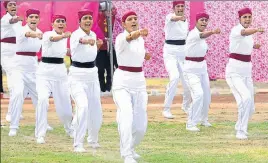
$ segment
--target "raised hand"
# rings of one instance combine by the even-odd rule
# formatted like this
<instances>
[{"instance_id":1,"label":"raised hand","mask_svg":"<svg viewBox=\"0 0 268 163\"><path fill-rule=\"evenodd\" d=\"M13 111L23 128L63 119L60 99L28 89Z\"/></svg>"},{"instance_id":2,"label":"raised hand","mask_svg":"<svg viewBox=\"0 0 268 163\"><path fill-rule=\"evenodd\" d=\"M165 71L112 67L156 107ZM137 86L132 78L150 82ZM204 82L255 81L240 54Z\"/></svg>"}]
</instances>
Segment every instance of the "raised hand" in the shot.
<instances>
[{"instance_id":1,"label":"raised hand","mask_svg":"<svg viewBox=\"0 0 268 163\"><path fill-rule=\"evenodd\" d=\"M258 28L258 32L263 33L264 33L264 28Z\"/></svg>"},{"instance_id":2,"label":"raised hand","mask_svg":"<svg viewBox=\"0 0 268 163\"><path fill-rule=\"evenodd\" d=\"M43 36L43 34L42 33L38 33L36 34L37 38L39 38L41 40Z\"/></svg>"},{"instance_id":3,"label":"raised hand","mask_svg":"<svg viewBox=\"0 0 268 163\"><path fill-rule=\"evenodd\" d=\"M222 31L218 28L212 31L214 32L212 33L216 34L220 34L221 32Z\"/></svg>"},{"instance_id":4,"label":"raised hand","mask_svg":"<svg viewBox=\"0 0 268 163\"><path fill-rule=\"evenodd\" d=\"M23 21L23 18L18 16L13 16L11 20L10 21L11 24L16 23L19 21Z\"/></svg>"},{"instance_id":5,"label":"raised hand","mask_svg":"<svg viewBox=\"0 0 268 163\"><path fill-rule=\"evenodd\" d=\"M63 38L69 38L71 36L71 32L67 31L69 32L65 32L63 35Z\"/></svg>"},{"instance_id":6,"label":"raised hand","mask_svg":"<svg viewBox=\"0 0 268 163\"><path fill-rule=\"evenodd\" d=\"M96 43L98 47L102 46L103 42L103 40L99 39L96 41Z\"/></svg>"},{"instance_id":7,"label":"raised hand","mask_svg":"<svg viewBox=\"0 0 268 163\"><path fill-rule=\"evenodd\" d=\"M185 16L176 16L176 20L179 21L185 21L186 20Z\"/></svg>"},{"instance_id":8,"label":"raised hand","mask_svg":"<svg viewBox=\"0 0 268 163\"><path fill-rule=\"evenodd\" d=\"M93 39L88 39L88 43L92 46L94 46L95 42L95 40Z\"/></svg>"},{"instance_id":9,"label":"raised hand","mask_svg":"<svg viewBox=\"0 0 268 163\"><path fill-rule=\"evenodd\" d=\"M255 49L258 49L262 46L260 44L256 44L252 47Z\"/></svg>"},{"instance_id":10,"label":"raised hand","mask_svg":"<svg viewBox=\"0 0 268 163\"><path fill-rule=\"evenodd\" d=\"M19 21L23 21L23 17L17 16L17 18L15 18Z\"/></svg>"},{"instance_id":11,"label":"raised hand","mask_svg":"<svg viewBox=\"0 0 268 163\"><path fill-rule=\"evenodd\" d=\"M151 54L150 53L146 53L145 56L144 60L145 59L146 60L150 60L151 56Z\"/></svg>"},{"instance_id":12,"label":"raised hand","mask_svg":"<svg viewBox=\"0 0 268 163\"><path fill-rule=\"evenodd\" d=\"M134 40L138 38L139 36L140 38L140 31L138 30L139 31L134 31L130 33L132 41L133 40Z\"/></svg>"},{"instance_id":13,"label":"raised hand","mask_svg":"<svg viewBox=\"0 0 268 163\"><path fill-rule=\"evenodd\" d=\"M148 29L140 29L139 32L140 30L140 35L145 37L148 36Z\"/></svg>"}]
</instances>

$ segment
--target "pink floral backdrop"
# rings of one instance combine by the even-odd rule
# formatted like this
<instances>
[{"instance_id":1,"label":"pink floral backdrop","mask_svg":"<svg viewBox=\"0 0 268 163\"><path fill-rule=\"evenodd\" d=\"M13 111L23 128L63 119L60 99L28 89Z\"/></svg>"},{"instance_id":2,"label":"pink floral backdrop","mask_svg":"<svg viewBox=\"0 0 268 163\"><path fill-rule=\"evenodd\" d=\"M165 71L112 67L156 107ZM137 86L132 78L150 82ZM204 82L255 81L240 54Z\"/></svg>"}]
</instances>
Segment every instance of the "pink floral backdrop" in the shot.
<instances>
[{"instance_id":1,"label":"pink floral backdrop","mask_svg":"<svg viewBox=\"0 0 268 163\"><path fill-rule=\"evenodd\" d=\"M127 11L132 10L136 12L139 17L140 27L149 29L149 36L145 38L146 47L148 51L152 54L152 58L148 61L145 61L144 65L144 69L146 77L167 77L167 73L164 66L163 57L163 47L165 39L164 36L164 29L165 16L172 11L172 2L168 1L154 1L150 2L134 1L124 1L126 2L118 1L113 1L114 5L118 8L118 12L117 16L120 21L121 16ZM121 24L119 20L118 22L119 23L115 24L114 35L115 36L123 30L120 24ZM186 15L189 16L189 2L186 2Z\"/></svg>"},{"instance_id":2,"label":"pink floral backdrop","mask_svg":"<svg viewBox=\"0 0 268 163\"><path fill-rule=\"evenodd\" d=\"M268 13L267 15L268 7L268 1L253 1L243 2L241 1L237 2L226 1L222 2L218 1L206 1L205 4L205 8L207 12L211 15L211 19L209 24L209 28L218 27L222 29L222 34L218 36L213 36L207 40L209 45L209 53L207 54L207 58L210 76L214 78L224 78L225 68L226 64L228 60L228 53L229 35L232 27L239 23L237 11L242 8L247 7L251 7L253 14L253 20L252 27L263 27L267 31L263 34L258 33L254 35L254 39L256 43L260 43L262 47L260 50L254 50L252 55L253 69L253 78L257 81L268 81L268 22Z\"/></svg>"},{"instance_id":3,"label":"pink floral backdrop","mask_svg":"<svg viewBox=\"0 0 268 163\"><path fill-rule=\"evenodd\" d=\"M186 1L186 13L188 20L191 20L191 27L193 27L195 22L194 21L195 13L204 9L210 14L209 30L215 27L221 28L222 34L210 37L207 41L209 45L209 50L207 57L210 78L224 78L225 68L228 58L228 39L231 28L238 23L237 12L240 9L244 7L250 7L253 11L253 26L257 27L261 26L268 30L268 13L268 2L262 1L250 1L246 2L238 1L233 2L229 1L224 2L218 1L194 2ZM120 19L127 10L135 10L139 16L140 27L149 29L150 35L145 40L147 49L152 55L152 60L144 62L144 68L146 77L168 77L163 62L163 57L164 33L163 29L164 25L165 16L172 11L172 1L113 1L114 6L116 6L118 13L116 16L116 20L113 33L114 39L122 30ZM56 14L64 14L67 18L68 30L73 31L78 28L77 11L88 8L94 10L95 15L94 18L95 22L96 22L97 18L98 7L97 2L75 1L24 1L18 3L18 8L19 15L25 15L25 11L29 8L38 8L41 12L41 22L39 27L43 32L51 30L51 15ZM268 81L268 32L261 34L254 34L254 40L262 45L261 50L254 50L252 57L253 67L253 77L255 81L259 81L261 82ZM93 30L98 34L100 31L96 23ZM6 12L1 4L1 16Z\"/></svg>"},{"instance_id":4,"label":"pink floral backdrop","mask_svg":"<svg viewBox=\"0 0 268 163\"><path fill-rule=\"evenodd\" d=\"M210 77L215 79L224 78L225 69L228 59L228 53L229 35L232 27L238 23L237 11L244 7L250 7L253 11L253 27L263 27L268 31L268 13L267 15L268 7L268 1L255 1L245 2L237 1L233 2L229 1L207 1L203 3L205 11L211 16L208 29L212 29L215 27L220 27L222 31L221 35L213 36L207 39L209 46L209 51L206 57L208 64L208 69ZM164 30L163 32L165 16L172 11L172 2L170 1L137 2L129 1L121 2L123 1L115 1L114 4L119 10L117 17L120 18L126 10L135 10L140 17L140 26L149 28L150 34L146 39L146 44L148 49L152 54L153 56L151 60L145 62L144 67L145 73L147 77L168 77L163 63L162 50L164 42ZM261 44L262 46L260 50L255 50L252 55L253 69L253 77L255 81L263 82L268 81L268 32L261 34L255 34L254 38L256 42ZM186 4L186 15L190 18L189 14L191 13L191 20L194 20L195 15L195 11L191 12L189 6L200 8L200 2L188 2ZM119 23L115 25L114 37L123 30ZM191 26L193 26L195 22L191 21Z\"/></svg>"}]
</instances>

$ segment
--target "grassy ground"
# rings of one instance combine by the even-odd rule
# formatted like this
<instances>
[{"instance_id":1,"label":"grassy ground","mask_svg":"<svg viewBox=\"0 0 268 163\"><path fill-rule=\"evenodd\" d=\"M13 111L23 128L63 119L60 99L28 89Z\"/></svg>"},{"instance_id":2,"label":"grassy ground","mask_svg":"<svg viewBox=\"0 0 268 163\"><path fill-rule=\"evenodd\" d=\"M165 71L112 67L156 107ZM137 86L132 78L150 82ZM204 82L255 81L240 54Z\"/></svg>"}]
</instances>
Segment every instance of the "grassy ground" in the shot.
<instances>
[{"instance_id":1,"label":"grassy ground","mask_svg":"<svg viewBox=\"0 0 268 163\"><path fill-rule=\"evenodd\" d=\"M138 163L268 163L268 129L267 94L256 97L256 112L253 117L249 126L249 140L245 141L235 140L234 122L237 118L236 104L232 96L228 98L222 95L213 97L210 112L210 119L215 127L209 128L201 127L201 132L197 133L186 132L185 127L186 115L180 109L181 99L176 99L172 108L176 119L169 121L165 120L161 115L161 110L163 107L163 97L151 97L148 109L149 126L144 140L141 145L137 148L137 152L143 157ZM8 125L4 120L4 116L6 112L8 104L8 100L1 100L1 125L3 121L6 126L1 129L1 163L101 163L122 163L119 151L119 137L115 121L116 110L109 96L102 99L104 118L105 123L102 127L100 134L100 143L102 147L95 152L86 145L84 146L89 152L82 154L73 154L72 139L68 138L63 129L59 124L53 105L49 108L49 123L54 127L54 131L48 133L46 139L46 144L40 145L36 144L34 136L34 130L35 114L30 101L27 101L23 110L25 119L21 122L21 126L17 137L8 137ZM148 89L155 89L164 90L169 79L147 79L147 83ZM215 82L211 82L211 87L214 88L228 87L225 80L218 80ZM259 88L268 88L268 83L254 83ZM4 84L6 89L6 79L4 75Z\"/></svg>"},{"instance_id":2,"label":"grassy ground","mask_svg":"<svg viewBox=\"0 0 268 163\"><path fill-rule=\"evenodd\" d=\"M150 122L148 128L145 138L141 145L137 148L137 152L142 155L142 160L138 161L141 163L182 163L180 162L190 163L247 163L251 162L256 163L263 162L268 162L268 122L257 123L251 122L249 128L249 140L245 141L235 140L234 122L215 123L213 128L201 127L201 133L196 133L186 132L184 123L172 123ZM65 135L63 128L59 126L47 134L46 144L41 145L35 144L34 133L34 126L22 126L17 137L8 137L8 128L2 128L1 135L1 163L73 163L77 162L82 163L117 163L121 162L119 151L119 139L117 131L116 124L103 124L100 134L100 143L102 147L95 152L87 146L84 147L89 151L84 154L76 154L72 152L72 140Z\"/></svg>"}]
</instances>

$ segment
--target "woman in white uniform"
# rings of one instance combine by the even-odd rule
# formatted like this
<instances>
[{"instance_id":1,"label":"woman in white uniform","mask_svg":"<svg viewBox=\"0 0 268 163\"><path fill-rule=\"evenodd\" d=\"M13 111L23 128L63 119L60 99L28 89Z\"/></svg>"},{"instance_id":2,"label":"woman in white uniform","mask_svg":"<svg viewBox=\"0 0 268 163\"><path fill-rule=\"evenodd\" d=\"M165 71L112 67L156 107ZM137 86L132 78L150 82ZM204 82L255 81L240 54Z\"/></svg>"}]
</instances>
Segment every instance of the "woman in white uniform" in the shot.
<instances>
[{"instance_id":1,"label":"woman in white uniform","mask_svg":"<svg viewBox=\"0 0 268 163\"><path fill-rule=\"evenodd\" d=\"M8 107L11 107L11 119L9 136L15 136L19 127L19 122L22 111L23 104L25 95L29 93L33 103L33 104L36 109L37 103L36 80L36 75L35 75L37 64L37 58L36 53L40 51L42 41L42 37L43 33L37 28L40 20L40 11L35 9L28 9L26 12L26 20L27 24L21 28L16 30L16 42L17 46L16 49L16 54L14 57L14 63L17 67L12 71L11 78L12 85L10 89L13 92L10 95L10 103L13 103Z\"/></svg>"},{"instance_id":2,"label":"woman in white uniform","mask_svg":"<svg viewBox=\"0 0 268 163\"><path fill-rule=\"evenodd\" d=\"M19 30L22 26L22 17L17 16L17 6L16 1L5 1L4 0L3 5L6 10L6 14L1 18L1 65L6 74L7 78L7 84L9 91L10 96L12 93L11 87L12 85L11 75L13 70L15 69L15 64L14 57L16 53L16 30ZM11 120L11 108L15 105L13 101L9 101L9 105L7 114L6 115L6 119L9 123ZM25 93L24 98L26 95Z\"/></svg>"},{"instance_id":3,"label":"woman in white uniform","mask_svg":"<svg viewBox=\"0 0 268 163\"><path fill-rule=\"evenodd\" d=\"M117 107L117 117L118 129L120 137L120 147L121 155L124 159L126 163L136 163L136 159L140 157L135 151L135 147L140 143L143 138L146 131L147 125L147 106L148 96L146 90L146 83L143 70L142 69L144 58L149 60L150 56L146 51L144 45L144 41L142 36L147 36L149 30L145 29L139 29L138 18L135 12L130 11L123 15L122 20L122 24L124 28L124 32L119 34L116 39L115 48L119 67L115 71L113 79L113 85L112 89L114 101Z\"/></svg>"},{"instance_id":4,"label":"woman in white uniform","mask_svg":"<svg viewBox=\"0 0 268 163\"><path fill-rule=\"evenodd\" d=\"M258 32L263 33L265 29L261 28L250 28L252 21L252 14L251 9L245 8L238 11L239 19L240 23L232 28L231 33L229 37L230 40L229 49L230 54L229 57L230 58L226 68L226 80L234 96L237 103L238 109L238 120L235 125L236 135L236 139L247 139L248 131L247 133L248 126L248 122L255 110L254 103L254 90L252 76L252 71L251 54L254 49L260 49L260 44L254 44L253 35Z\"/></svg>"},{"instance_id":5,"label":"woman in white uniform","mask_svg":"<svg viewBox=\"0 0 268 163\"><path fill-rule=\"evenodd\" d=\"M219 34L221 29L211 30L205 30L208 24L209 15L205 13L200 13L196 15L196 25L194 29L190 32L186 40L186 59L184 67L184 77L189 88L191 92L192 102L191 106L188 112L188 118L186 126L186 130L193 131L200 131L197 125L199 122L206 127L210 127L212 125L208 121L208 112L211 100L210 86L209 82L209 78L207 70L207 64L205 58L204 58L208 50L208 46L205 39L214 34Z\"/></svg>"},{"instance_id":6,"label":"woman in white uniform","mask_svg":"<svg viewBox=\"0 0 268 163\"><path fill-rule=\"evenodd\" d=\"M169 75L170 81L167 86L166 91L164 104L164 108L162 113L164 117L170 119L174 118L170 110L171 105L177 90L178 82L181 80L184 91L183 96L182 108L186 113L190 106L191 100L190 92L185 82L183 75L183 66L185 59L185 41L189 31L189 26L184 14L185 5L185 1L173 1L173 8L174 12L169 14L166 16L165 25L164 32L165 30L165 42L163 50L163 54L164 62L166 69Z\"/></svg>"},{"instance_id":7,"label":"woman in white uniform","mask_svg":"<svg viewBox=\"0 0 268 163\"><path fill-rule=\"evenodd\" d=\"M103 43L102 40L97 40L96 35L91 29L93 24L93 12L88 10L83 11L79 11L78 14L80 25L78 29L72 33L70 40L71 54L72 64L70 68L69 75L69 82L71 95L75 103L76 107L76 111L74 121L74 144L73 144L75 152L85 152L83 145L85 135L88 130L88 134L87 143L93 148L97 148L101 146L98 143L98 137L99 131L101 127L102 121L102 111L100 93L100 89L98 75L98 69L95 65L95 60L97 55L97 51Z\"/></svg>"},{"instance_id":8,"label":"woman in white uniform","mask_svg":"<svg viewBox=\"0 0 268 163\"><path fill-rule=\"evenodd\" d=\"M71 129L72 115L72 108L70 94L68 88L68 82L67 69L64 63L64 57L67 53L67 39L71 36L71 32L65 32L66 26L66 17L62 15L53 15L52 22L53 30L44 33L42 43L42 59L38 66L36 74L36 88L38 95L38 104L36 110L36 122L35 135L37 139L37 143L41 144L45 143L45 137L47 129L47 112L49 105L49 98L52 91L57 114L60 120L63 124L66 132L70 137L73 137L73 130Z\"/></svg>"}]
</instances>

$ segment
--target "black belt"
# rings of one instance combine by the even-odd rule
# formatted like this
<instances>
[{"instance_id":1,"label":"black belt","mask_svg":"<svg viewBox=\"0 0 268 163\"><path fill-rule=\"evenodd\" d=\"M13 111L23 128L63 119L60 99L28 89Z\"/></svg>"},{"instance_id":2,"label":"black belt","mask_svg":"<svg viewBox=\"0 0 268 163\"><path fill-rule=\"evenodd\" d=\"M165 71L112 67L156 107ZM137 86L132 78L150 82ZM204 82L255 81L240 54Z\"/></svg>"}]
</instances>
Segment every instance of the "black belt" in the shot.
<instances>
[{"instance_id":1,"label":"black belt","mask_svg":"<svg viewBox=\"0 0 268 163\"><path fill-rule=\"evenodd\" d=\"M60 64L64 63L64 59L62 58L48 57L42 57L42 60L41 61L45 63Z\"/></svg>"},{"instance_id":2,"label":"black belt","mask_svg":"<svg viewBox=\"0 0 268 163\"><path fill-rule=\"evenodd\" d=\"M185 45L185 40L165 40L166 45L167 44L176 45Z\"/></svg>"},{"instance_id":3,"label":"black belt","mask_svg":"<svg viewBox=\"0 0 268 163\"><path fill-rule=\"evenodd\" d=\"M91 68L95 67L95 62L94 61L92 62L82 62L72 61L72 66L80 68Z\"/></svg>"}]
</instances>

